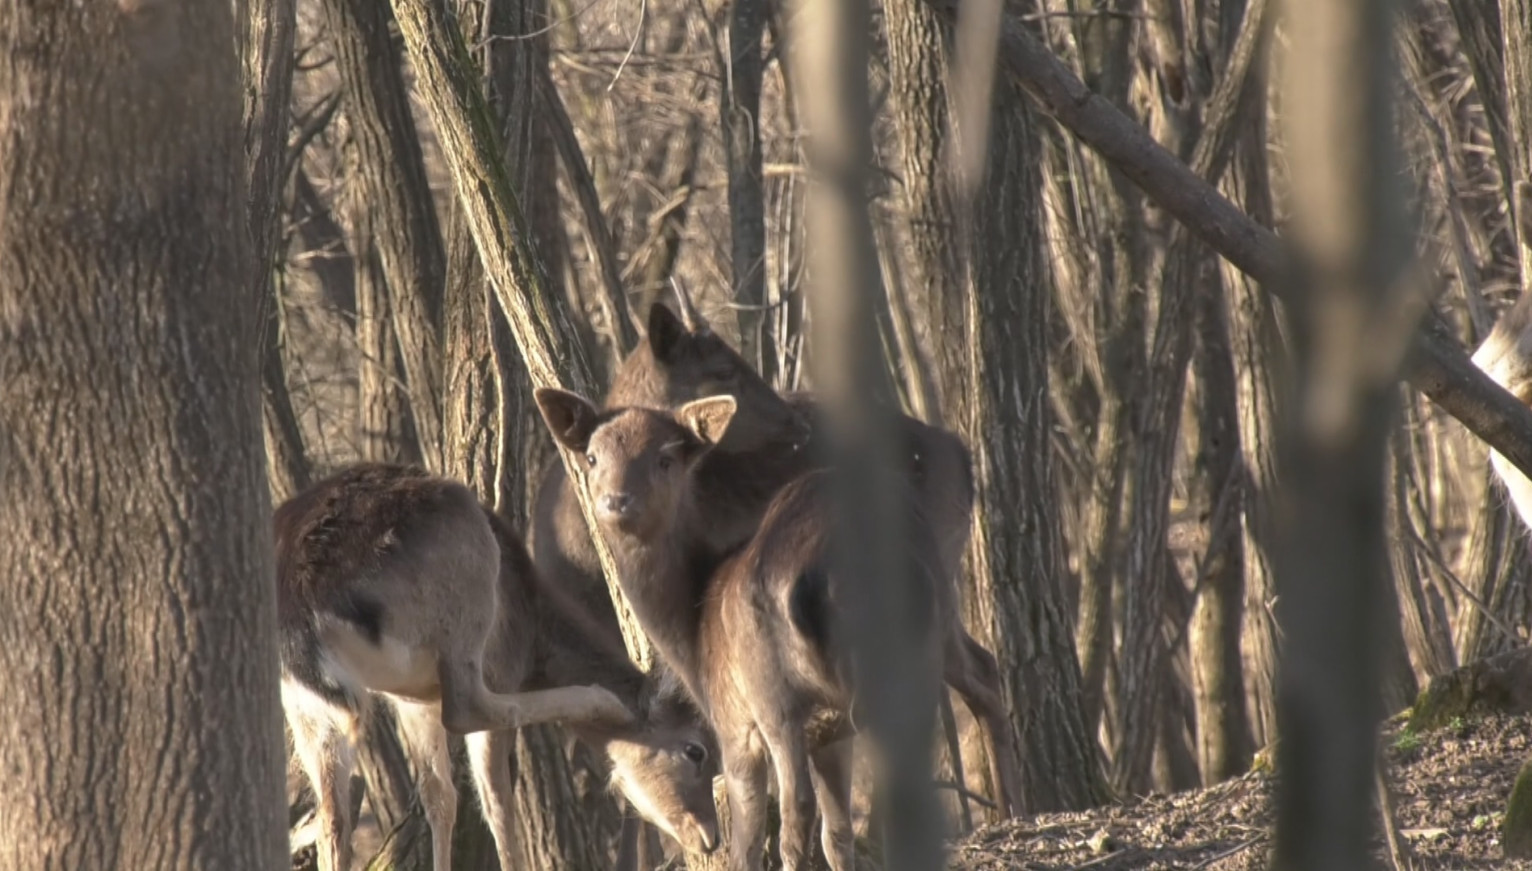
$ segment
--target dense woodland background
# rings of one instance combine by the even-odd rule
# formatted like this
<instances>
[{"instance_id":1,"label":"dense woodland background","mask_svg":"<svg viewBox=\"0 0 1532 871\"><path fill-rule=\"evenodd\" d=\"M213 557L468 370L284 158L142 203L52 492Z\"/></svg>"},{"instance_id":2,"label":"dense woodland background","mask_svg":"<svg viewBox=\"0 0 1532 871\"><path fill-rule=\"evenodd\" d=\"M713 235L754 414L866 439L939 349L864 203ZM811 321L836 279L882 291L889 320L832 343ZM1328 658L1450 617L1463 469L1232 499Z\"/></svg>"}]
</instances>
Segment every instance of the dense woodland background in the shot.
<instances>
[{"instance_id":1,"label":"dense woodland background","mask_svg":"<svg viewBox=\"0 0 1532 871\"><path fill-rule=\"evenodd\" d=\"M100 375L97 297L45 294L46 253L83 238L111 266L151 228L261 301L260 322L167 292L154 297L227 360L165 359L214 385L186 401L245 395L229 360L258 353L271 504L355 459L410 461L467 482L521 527L552 445L531 401L532 384L560 383L599 397L617 361L640 340L644 313L682 284L710 322L780 390L812 388L805 209L812 136L799 111L808 82L794 79L792 4L765 0L249 0L227 13L176 18L149 0L122 0L123 21L86 15L107 59L92 67L45 38L59 11L0 12L0 91L33 94L35 56L58 63L57 98L126 136L119 151L74 144L68 123L34 127L0 116L10 161L48 179L111 169L131 207L85 226L19 205L57 193L5 180L0 243L0 279L81 332L58 334L77 357L0 356L1 408L80 384L126 409L140 382ZM1304 396L1315 314L1271 295L1275 242L1165 179L1161 155L1112 130L1113 106L1260 227L1303 240L1286 136L1305 107L1285 106L1281 77L1303 63L1268 0L1010 0L990 29L958 33L952 0L882 0L870 20L874 158L868 195L884 289L875 318L893 393L908 412L963 433L976 457L977 522L963 583L968 629L1000 658L1028 813L1090 807L1113 798L1213 784L1242 773L1278 733L1277 449L1288 404ZM1532 203L1532 1L1419 0L1401 5L1388 37L1399 75L1372 83L1394 97L1366 146L1397 138L1408 236L1437 321L1420 347L1476 346L1525 284L1532 243L1513 216ZM1488 469L1486 445L1443 409L1471 418L1452 386L1413 370L1417 388L1400 383L1368 408L1387 421L1386 543L1391 582L1350 627L1375 650L1384 711L1403 709L1432 676L1524 644L1532 606L1526 535ZM551 727L520 735L517 814L529 868L606 868L618 850L623 816L593 757ZM67 536L30 499L0 510L0 562L44 577L42 556L104 541L99 575L144 559L131 526L105 520ZM430 851L387 717L375 721L362 753L367 807L390 838L380 863L414 869ZM260 521L217 515L211 503L167 523L166 564L182 541L202 540L210 577L264 569ZM247 604L264 640L239 651L248 712L276 702L266 601L223 580L225 596L191 635L208 649ZM143 453L97 409L102 468L148 469L174 488L260 466L231 440L202 467ZM982 747L961 703L953 704L964 788L942 791L956 829L989 821ZM154 598L110 600L84 582L46 593L18 584L18 612L61 615L95 601L158 621ZM103 485L83 473L58 479L56 504L153 506L120 470ZM187 171L217 195L138 196L169 184L152 126L181 131ZM132 661L136 685L158 686L160 662L136 663L132 639L80 630L95 669ZM494 867L478 815L459 814L458 867ZM214 251L175 231L212 213L250 232ZM143 101L133 78L207 77L182 103ZM212 160L242 95L245 165ZM1402 348L1397 325L1379 316L1351 337ZM122 344L154 353L160 333L128 317ZM241 750L258 771L276 747L252 731ZM55 698L19 677L0 680L0 696ZM49 424L15 428L33 447L63 438ZM70 788L110 805L80 761ZM133 841L115 859L149 862L159 847ZM26 337L0 293L1 337ZM173 395L160 419L186 446ZM237 400L228 406L229 433L253 422ZM243 69L217 53L226 35L238 43ZM954 762L943 746L938 777L955 786ZM957 136L985 117L981 148ZM240 766L195 776L236 783ZM25 631L61 638L49 616ZM1070 90L1071 73L1106 103ZM86 742L133 751L105 733ZM0 835L27 828L0 814ZM43 104L16 101L18 120ZM27 839L0 838L18 856Z\"/></svg>"},{"instance_id":2,"label":"dense woodland background","mask_svg":"<svg viewBox=\"0 0 1532 871\"><path fill-rule=\"evenodd\" d=\"M981 519L966 587L970 627L1003 657L1024 752L1028 810L1079 808L1107 797L1205 785L1242 772L1274 734L1275 650L1269 509L1277 386L1286 348L1281 308L1000 78L991 138L999 157L978 196L996 200L976 230L989 254L967 268L999 271L987 299L970 294L946 149L951 22L922 0L889 0L874 10L872 66L876 161L871 207L888 295L878 323L905 408L968 434L981 468ZM803 270L804 146L789 65L781 62L789 28L779 3L659 0L638 4L493 0L457 10L500 115L508 165L539 254L602 384L653 300L669 301L672 279L688 288L709 320L781 390L808 386ZM518 357L487 294L423 100L385 4L356 0L299 0L281 263L274 264L277 321L266 372L268 437L278 498L320 471L357 458L419 460L466 477L521 519L551 445L530 407ZM1278 93L1268 74L1273 10L1262 0L1045 0L1006 8L1073 70L1264 226L1282 227L1284 159ZM1529 590L1525 538L1489 476L1484 445L1420 395L1401 385L1402 415L1389 443L1388 540L1396 585L1383 618L1385 707L1403 708L1431 676L1524 642ZM1403 71L1398 103L1417 250L1439 280L1437 306L1464 345L1475 346L1520 287L1499 19L1493 3L1410 3L1393 40ZM546 795L586 794L586 808L605 806L588 768L564 765L551 733L527 738ZM588 831L568 843L611 836L612 819L569 802L549 810ZM987 796L977 741L964 742L972 791ZM482 379L491 367L507 376L498 401ZM448 348L445 372L430 371L440 342Z\"/></svg>"}]
</instances>

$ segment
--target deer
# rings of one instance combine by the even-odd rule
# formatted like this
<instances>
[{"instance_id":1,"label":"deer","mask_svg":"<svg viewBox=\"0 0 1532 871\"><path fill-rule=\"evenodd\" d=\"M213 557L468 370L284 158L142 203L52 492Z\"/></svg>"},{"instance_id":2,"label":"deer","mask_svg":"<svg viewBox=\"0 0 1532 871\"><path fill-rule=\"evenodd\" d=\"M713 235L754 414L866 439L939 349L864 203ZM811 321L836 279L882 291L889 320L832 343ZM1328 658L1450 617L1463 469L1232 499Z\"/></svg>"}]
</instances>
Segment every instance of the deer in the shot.
<instances>
[{"instance_id":1,"label":"deer","mask_svg":"<svg viewBox=\"0 0 1532 871\"><path fill-rule=\"evenodd\" d=\"M431 834L434 871L450 871L452 830L458 803L448 751L448 735L463 736L478 797L503 869L513 868L517 852L512 814L514 729L540 723L560 723L609 760L612 784L643 817L690 850L712 852L720 840L712 787L717 765L714 739L703 715L673 678L642 673L629 659L616 632L538 576L515 530L462 484L410 466L364 463L346 468L289 499L274 511L283 703L296 754L315 794L320 871L349 871L352 856L350 811L346 798L358 735L374 702L394 708Z\"/></svg>"},{"instance_id":2,"label":"deer","mask_svg":"<svg viewBox=\"0 0 1532 871\"><path fill-rule=\"evenodd\" d=\"M545 388L535 395L546 424L559 446L585 458L598 520L616 561L621 585L646 636L705 710L718 735L733 819L730 860L739 869L760 857L761 735L774 759L783 806L783 861L801 862L804 830L803 754L812 751L814 792L824 822L823 845L837 871L850 868L849 768L838 740L847 736L846 684L829 636L814 630L782 602L815 600L808 579L825 576L825 538L814 531L830 527L823 492L824 470L811 470L774 495L749 542L721 561L710 559L705 533L714 507L702 498L698 469L725 438L738 404L732 395L696 399L671 412L634 407L601 411L581 395ZM957 614L954 576L971 531L973 486L970 453L956 435L896 414L896 431L907 449L911 509L921 518L920 557L914 563L937 618L930 637L941 673L975 710L992 748L992 775L1007 799L1018 794L1010 776L1016 769L998 689L999 677L994 658L964 631ZM814 711L819 723L761 713ZM790 736L814 724L812 747ZM811 623L827 628L837 621L828 617ZM754 674L759 666L777 676Z\"/></svg>"},{"instance_id":3,"label":"deer","mask_svg":"<svg viewBox=\"0 0 1532 871\"><path fill-rule=\"evenodd\" d=\"M1489 335L1471 357L1473 363L1524 404L1532 405L1532 294L1523 294L1496 323ZM1491 466L1504 485L1513 507L1524 524L1532 528L1532 481L1500 453L1492 450L1490 454Z\"/></svg>"},{"instance_id":4,"label":"deer","mask_svg":"<svg viewBox=\"0 0 1532 871\"><path fill-rule=\"evenodd\" d=\"M701 457L693 476L694 498L708 517L692 559L700 565L714 565L753 536L772 498L785 484L822 465L822 421L816 399L808 392L777 393L708 324L682 286L675 286L678 315L657 301L650 309L645 340L624 360L602 405L607 410L635 406L672 410L708 395L733 396L737 409L722 440ZM551 459L536 495L530 543L539 573L578 598L593 610L615 615L588 527L558 456ZM985 742L997 805L1006 816L1019 811L1019 757L1006 722L999 668L995 658L958 623L949 641L947 681L974 714ZM910 416L894 413L892 422L912 445L941 433ZM964 542L944 558L943 571L950 584L943 594L955 603Z\"/></svg>"},{"instance_id":5,"label":"deer","mask_svg":"<svg viewBox=\"0 0 1532 871\"><path fill-rule=\"evenodd\" d=\"M779 395L700 317L689 297L677 286L680 317L660 301L651 305L644 340L622 361L604 401L606 407L642 406L667 409L707 395L726 394L736 397L738 411L728 437L718 447L700 476L704 487L716 492L718 512L710 529L712 550L722 552L743 542L754 530L766 503L780 486L810 468L809 431L802 408ZM612 611L596 550L563 463L555 455L544 468L536 494L529 543L538 571L593 609Z\"/></svg>"}]
</instances>

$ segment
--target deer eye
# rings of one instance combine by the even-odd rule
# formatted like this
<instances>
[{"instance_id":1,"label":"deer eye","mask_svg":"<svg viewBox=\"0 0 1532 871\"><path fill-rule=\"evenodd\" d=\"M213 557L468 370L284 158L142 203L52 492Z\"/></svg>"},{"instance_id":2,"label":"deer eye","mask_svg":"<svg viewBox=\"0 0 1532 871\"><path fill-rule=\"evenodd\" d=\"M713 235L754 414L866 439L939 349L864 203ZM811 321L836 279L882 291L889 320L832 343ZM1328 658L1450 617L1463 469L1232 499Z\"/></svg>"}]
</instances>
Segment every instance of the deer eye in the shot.
<instances>
[{"instance_id":1,"label":"deer eye","mask_svg":"<svg viewBox=\"0 0 1532 871\"><path fill-rule=\"evenodd\" d=\"M658 467L662 472L670 469L673 463L673 458L667 455L661 455L658 460Z\"/></svg>"},{"instance_id":2,"label":"deer eye","mask_svg":"<svg viewBox=\"0 0 1532 871\"><path fill-rule=\"evenodd\" d=\"M707 760L708 756L706 748L699 744L689 742L684 746L683 751L686 758L695 764L701 765Z\"/></svg>"},{"instance_id":3,"label":"deer eye","mask_svg":"<svg viewBox=\"0 0 1532 871\"><path fill-rule=\"evenodd\" d=\"M586 453L585 458L589 466L593 468L597 465L597 458L595 454L591 453Z\"/></svg>"}]
</instances>

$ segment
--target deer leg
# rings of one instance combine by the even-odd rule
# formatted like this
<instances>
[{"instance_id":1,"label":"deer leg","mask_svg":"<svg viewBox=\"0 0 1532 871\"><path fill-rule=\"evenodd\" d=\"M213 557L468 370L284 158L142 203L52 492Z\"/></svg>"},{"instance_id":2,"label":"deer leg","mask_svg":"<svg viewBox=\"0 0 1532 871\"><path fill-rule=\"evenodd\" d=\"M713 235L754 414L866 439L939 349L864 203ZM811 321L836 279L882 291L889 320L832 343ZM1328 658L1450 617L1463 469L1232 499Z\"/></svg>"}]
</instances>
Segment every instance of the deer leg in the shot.
<instances>
[{"instance_id":1,"label":"deer leg","mask_svg":"<svg viewBox=\"0 0 1532 871\"><path fill-rule=\"evenodd\" d=\"M961 628L954 644L950 645L945 662L945 679L962 697L980 725L988 751L990 780L997 793L996 803L1006 817L1018 813L1021 793L1019 757L1011 736L1002 699L1000 673L994 656Z\"/></svg>"},{"instance_id":2,"label":"deer leg","mask_svg":"<svg viewBox=\"0 0 1532 871\"><path fill-rule=\"evenodd\" d=\"M488 731L475 733L465 736L464 741L476 789L484 815L494 838L501 869L513 869L519 864L519 854L515 826L513 801L514 797L515 733L506 731Z\"/></svg>"},{"instance_id":3,"label":"deer leg","mask_svg":"<svg viewBox=\"0 0 1532 871\"><path fill-rule=\"evenodd\" d=\"M784 871L795 871L806 866L809 856L809 845L815 817L816 806L808 755L803 739L802 728L783 723L763 732L774 766L777 779L779 808L781 822L779 835L781 856Z\"/></svg>"},{"instance_id":4,"label":"deer leg","mask_svg":"<svg viewBox=\"0 0 1532 871\"><path fill-rule=\"evenodd\" d=\"M399 725L410 747L410 754L417 771L419 794L424 814L432 834L433 871L451 871L452 834L458 807L458 796L453 780L447 733L442 725L440 712L433 706L401 702L397 707Z\"/></svg>"},{"instance_id":5,"label":"deer leg","mask_svg":"<svg viewBox=\"0 0 1532 871\"><path fill-rule=\"evenodd\" d=\"M854 871L854 839L851 806L853 740L847 739L817 749L811 756L813 784L821 819L821 844L832 871Z\"/></svg>"},{"instance_id":6,"label":"deer leg","mask_svg":"<svg viewBox=\"0 0 1532 871\"><path fill-rule=\"evenodd\" d=\"M314 792L316 820L319 829L316 846L319 871L349 871L352 860L350 801L350 779L353 763L353 749L343 724L336 720L350 714L336 709L289 682L285 687L288 719L292 729L295 752ZM296 690L304 692L306 697L299 699L291 695Z\"/></svg>"},{"instance_id":7,"label":"deer leg","mask_svg":"<svg viewBox=\"0 0 1532 871\"><path fill-rule=\"evenodd\" d=\"M449 656L444 650L438 667L442 693L440 723L449 732L455 734L508 730L549 722L591 722L628 723L633 714L608 690L595 686L577 686L510 694L495 694L485 686L480 656Z\"/></svg>"},{"instance_id":8,"label":"deer leg","mask_svg":"<svg viewBox=\"0 0 1532 871\"><path fill-rule=\"evenodd\" d=\"M767 779L766 759L759 753L743 745L733 749L725 746L721 761L728 795L730 820L729 871L757 871L761 868L765 842Z\"/></svg>"}]
</instances>

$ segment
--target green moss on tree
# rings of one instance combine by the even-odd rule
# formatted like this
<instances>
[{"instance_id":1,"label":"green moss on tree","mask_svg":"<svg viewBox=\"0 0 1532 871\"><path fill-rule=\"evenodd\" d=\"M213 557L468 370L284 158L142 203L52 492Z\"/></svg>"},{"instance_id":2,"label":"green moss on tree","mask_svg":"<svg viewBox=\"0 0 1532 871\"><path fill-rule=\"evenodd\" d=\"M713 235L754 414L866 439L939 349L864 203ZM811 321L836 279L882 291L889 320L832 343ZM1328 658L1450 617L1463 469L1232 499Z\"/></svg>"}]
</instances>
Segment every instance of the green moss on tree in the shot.
<instances>
[{"instance_id":1,"label":"green moss on tree","mask_svg":"<svg viewBox=\"0 0 1532 871\"><path fill-rule=\"evenodd\" d=\"M1528 759L1523 765L1518 775L1507 803L1505 816L1502 824L1501 839L1505 855L1510 858L1532 858L1532 759Z\"/></svg>"}]
</instances>

